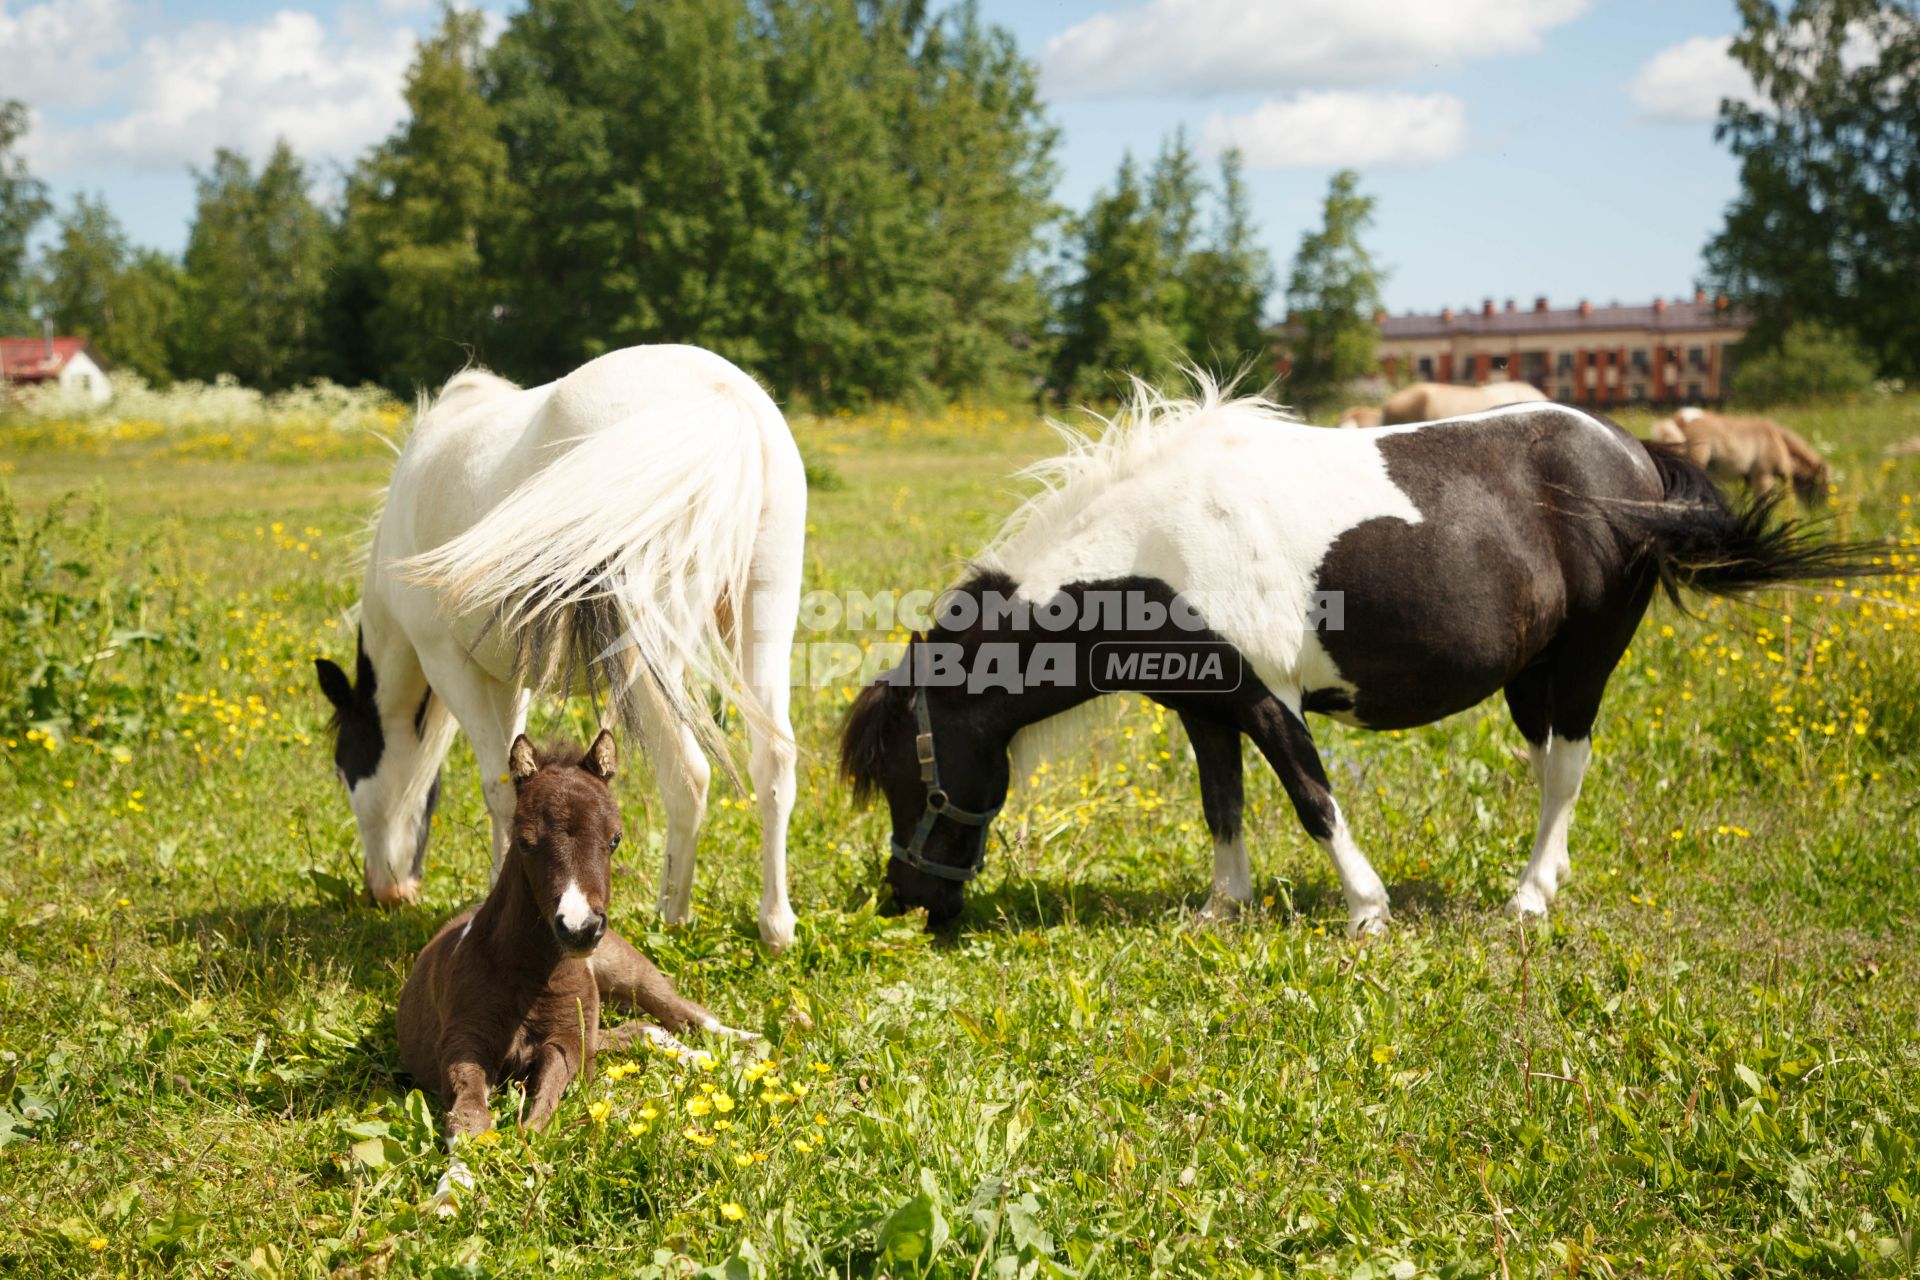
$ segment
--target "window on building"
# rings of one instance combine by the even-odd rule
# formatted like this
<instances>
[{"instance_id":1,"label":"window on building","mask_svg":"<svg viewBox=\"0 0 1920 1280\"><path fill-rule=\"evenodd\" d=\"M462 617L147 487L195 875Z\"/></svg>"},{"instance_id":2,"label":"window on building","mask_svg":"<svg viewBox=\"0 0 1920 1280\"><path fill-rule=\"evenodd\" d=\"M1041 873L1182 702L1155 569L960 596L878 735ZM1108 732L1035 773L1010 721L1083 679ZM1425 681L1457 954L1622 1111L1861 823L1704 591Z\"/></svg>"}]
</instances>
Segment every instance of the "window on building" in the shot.
<instances>
[{"instance_id":1,"label":"window on building","mask_svg":"<svg viewBox=\"0 0 1920 1280\"><path fill-rule=\"evenodd\" d=\"M1705 365L1705 349L1697 346L1688 349L1687 356L1688 365L1695 369L1703 369Z\"/></svg>"},{"instance_id":2,"label":"window on building","mask_svg":"<svg viewBox=\"0 0 1920 1280\"><path fill-rule=\"evenodd\" d=\"M1562 352L1558 354L1556 365L1556 371L1563 375L1570 373L1573 369L1574 363L1574 355L1570 352Z\"/></svg>"},{"instance_id":3,"label":"window on building","mask_svg":"<svg viewBox=\"0 0 1920 1280\"><path fill-rule=\"evenodd\" d=\"M1420 357L1417 363L1418 373L1421 380L1431 381L1433 377L1433 359L1429 357Z\"/></svg>"},{"instance_id":4,"label":"window on building","mask_svg":"<svg viewBox=\"0 0 1920 1280\"><path fill-rule=\"evenodd\" d=\"M1650 367L1649 354L1645 349L1632 351L1631 356L1631 367L1634 372L1643 375L1647 373Z\"/></svg>"},{"instance_id":5,"label":"window on building","mask_svg":"<svg viewBox=\"0 0 1920 1280\"><path fill-rule=\"evenodd\" d=\"M1645 384L1635 383L1630 386L1629 394L1632 401L1641 402L1647 399L1647 389Z\"/></svg>"},{"instance_id":6,"label":"window on building","mask_svg":"<svg viewBox=\"0 0 1920 1280\"><path fill-rule=\"evenodd\" d=\"M1495 371L1503 371L1507 369L1508 365L1508 357L1504 356L1493 356L1491 359L1491 368Z\"/></svg>"},{"instance_id":7,"label":"window on building","mask_svg":"<svg viewBox=\"0 0 1920 1280\"><path fill-rule=\"evenodd\" d=\"M1695 401L1703 399L1702 384L1696 381L1688 383L1686 389L1686 396L1688 400Z\"/></svg>"},{"instance_id":8,"label":"window on building","mask_svg":"<svg viewBox=\"0 0 1920 1280\"><path fill-rule=\"evenodd\" d=\"M1570 385L1562 384L1556 388L1555 398L1561 401L1572 401L1572 389Z\"/></svg>"}]
</instances>

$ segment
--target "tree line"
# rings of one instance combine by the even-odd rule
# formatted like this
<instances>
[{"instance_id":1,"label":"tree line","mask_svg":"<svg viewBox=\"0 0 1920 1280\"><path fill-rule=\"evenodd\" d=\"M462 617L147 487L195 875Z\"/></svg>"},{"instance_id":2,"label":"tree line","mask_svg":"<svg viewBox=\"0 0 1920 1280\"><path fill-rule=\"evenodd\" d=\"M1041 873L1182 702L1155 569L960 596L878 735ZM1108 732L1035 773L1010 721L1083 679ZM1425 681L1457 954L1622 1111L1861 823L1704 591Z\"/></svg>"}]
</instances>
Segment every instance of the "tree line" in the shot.
<instances>
[{"instance_id":1,"label":"tree line","mask_svg":"<svg viewBox=\"0 0 1920 1280\"><path fill-rule=\"evenodd\" d=\"M916 0L531 0L486 47L478 15L448 10L407 73L405 123L354 165L337 200L317 205L308 166L283 143L260 165L224 149L198 177L196 219L179 258L133 246L102 201L82 195L56 216L18 154L25 108L0 101L0 331L29 332L38 313L155 382L227 374L268 389L320 376L408 393L476 360L524 381L546 380L618 345L664 341L696 342L735 359L784 395L824 407L863 401L1032 393L1103 399L1130 373L1161 381L1184 365L1265 381L1272 353L1265 317L1277 274L1258 240L1237 155L1208 176L1182 134L1144 166L1130 159L1079 214L1053 203L1055 142L1032 64L968 5L938 13ZM1758 377L1762 358L1920 378L1920 313L1909 300L1920 263L1920 18L1913 0L1738 0L1743 23L1731 47L1759 98L1724 102L1715 134L1740 161L1740 189L1706 248L1702 284L1733 299L1754 321L1741 362ZM1291 369L1281 394L1299 407L1324 407L1374 367L1382 272L1362 243L1374 203L1349 171L1331 180L1320 225L1305 234L1284 285ZM35 256L28 238L52 216L51 244Z\"/></svg>"},{"instance_id":2,"label":"tree line","mask_svg":"<svg viewBox=\"0 0 1920 1280\"><path fill-rule=\"evenodd\" d=\"M154 382L225 375L268 389L319 377L410 392L477 360L523 381L547 380L605 351L639 342L696 342L738 361L780 392L823 406L927 396L1026 394L1045 382L1094 389L1097 369L1165 370L1189 353L1224 370L1262 362L1271 267L1257 242L1236 157L1225 158L1215 190L1182 138L1168 145L1142 202L1131 161L1085 217L1069 217L1052 202L1056 137L1038 93L1036 70L1005 31L981 22L970 5L935 14L915 0L529 0L489 48L477 14L447 10L408 70L405 122L352 166L338 200L316 203L310 167L283 142L260 165L224 149L197 176L196 214L179 258L134 247L102 201L82 195L56 215L16 154L25 112L15 103L0 109L0 329L21 332L34 309ZM34 225L52 216L51 244L35 261L25 247ZM1146 305L1151 323L1119 313Z\"/></svg>"}]
</instances>

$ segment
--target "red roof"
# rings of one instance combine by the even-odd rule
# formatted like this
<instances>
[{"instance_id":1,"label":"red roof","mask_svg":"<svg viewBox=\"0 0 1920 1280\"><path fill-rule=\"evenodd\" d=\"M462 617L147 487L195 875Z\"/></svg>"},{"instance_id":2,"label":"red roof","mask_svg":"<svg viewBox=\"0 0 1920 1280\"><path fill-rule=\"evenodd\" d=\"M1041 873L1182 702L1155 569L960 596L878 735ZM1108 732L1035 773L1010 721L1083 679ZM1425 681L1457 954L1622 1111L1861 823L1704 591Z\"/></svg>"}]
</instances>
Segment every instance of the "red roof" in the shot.
<instances>
[{"instance_id":1,"label":"red roof","mask_svg":"<svg viewBox=\"0 0 1920 1280\"><path fill-rule=\"evenodd\" d=\"M1540 299L1532 309L1516 309L1509 302L1506 309L1462 311L1420 315L1389 316L1378 326L1384 340L1442 337L1456 335L1522 335L1612 329L1647 329L1670 332L1744 326L1748 318L1722 301L1695 298L1628 306L1614 305L1548 309Z\"/></svg>"},{"instance_id":2,"label":"red roof","mask_svg":"<svg viewBox=\"0 0 1920 1280\"><path fill-rule=\"evenodd\" d=\"M97 364L105 365L98 355L92 351L88 340L78 337L56 337L51 340L52 354L48 355L48 340L41 337L0 337L0 377L8 381L23 382L40 381L56 378L73 356L86 352Z\"/></svg>"}]
</instances>

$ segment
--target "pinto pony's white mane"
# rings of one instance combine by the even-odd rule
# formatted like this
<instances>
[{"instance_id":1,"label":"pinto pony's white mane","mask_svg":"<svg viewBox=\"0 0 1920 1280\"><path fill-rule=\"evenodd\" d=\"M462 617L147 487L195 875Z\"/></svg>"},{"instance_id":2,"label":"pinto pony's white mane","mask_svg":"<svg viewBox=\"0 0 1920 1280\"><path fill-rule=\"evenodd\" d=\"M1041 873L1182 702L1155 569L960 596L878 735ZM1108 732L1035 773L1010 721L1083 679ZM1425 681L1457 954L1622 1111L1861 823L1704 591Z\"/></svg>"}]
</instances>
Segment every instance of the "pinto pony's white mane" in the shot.
<instances>
[{"instance_id":1,"label":"pinto pony's white mane","mask_svg":"<svg viewBox=\"0 0 1920 1280\"><path fill-rule=\"evenodd\" d=\"M1096 435L1052 419L1048 423L1066 446L1060 455L1027 466L1018 475L1041 486L1008 518L975 562L977 568L1004 572L1019 582L1029 556L1065 537L1088 506L1116 484L1154 469L1166 450L1180 447L1180 439L1199 419L1224 411L1271 423L1298 423L1285 407L1265 395L1234 396L1232 383L1222 384L1200 370L1188 370L1194 393L1187 397L1173 396L1135 377L1129 395L1111 417L1084 410L1102 428ZM1015 788L1023 787L1042 762L1056 762L1095 745L1116 727L1131 698L1097 698L1017 732L1011 747Z\"/></svg>"},{"instance_id":2,"label":"pinto pony's white mane","mask_svg":"<svg viewBox=\"0 0 1920 1280\"><path fill-rule=\"evenodd\" d=\"M1298 424L1299 420L1266 394L1234 396L1232 383L1223 384L1202 371L1187 370L1194 391L1190 397L1174 397L1136 377L1131 380L1131 392L1111 417L1082 410L1103 429L1094 435L1053 419L1047 422L1066 445L1062 454L1024 467L1018 476L1041 486L1005 522L976 561L979 567L1005 572L1019 582L1028 555L1054 545L1091 503L1118 483L1153 470L1166 450L1179 447L1179 438L1200 419L1224 412L1270 423Z\"/></svg>"}]
</instances>

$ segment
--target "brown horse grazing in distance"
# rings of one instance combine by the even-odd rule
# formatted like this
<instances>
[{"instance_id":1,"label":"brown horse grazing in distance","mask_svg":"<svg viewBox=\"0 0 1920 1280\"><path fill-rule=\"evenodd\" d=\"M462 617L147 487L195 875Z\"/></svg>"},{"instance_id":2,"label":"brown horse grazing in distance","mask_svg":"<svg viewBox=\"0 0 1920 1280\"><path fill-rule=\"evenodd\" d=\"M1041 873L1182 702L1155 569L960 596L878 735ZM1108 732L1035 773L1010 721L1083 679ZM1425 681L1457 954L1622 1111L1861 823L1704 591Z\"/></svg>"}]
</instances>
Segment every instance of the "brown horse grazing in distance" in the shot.
<instances>
[{"instance_id":1,"label":"brown horse grazing in distance","mask_svg":"<svg viewBox=\"0 0 1920 1280\"><path fill-rule=\"evenodd\" d=\"M1744 480L1750 490L1761 495L1769 491L1777 480L1789 483L1804 506L1816 506L1825 500L1830 472L1827 462L1804 438L1771 418L1722 415L1685 407L1672 416L1653 425L1653 441L1683 446L1693 461L1722 481Z\"/></svg>"},{"instance_id":2,"label":"brown horse grazing in distance","mask_svg":"<svg viewBox=\"0 0 1920 1280\"><path fill-rule=\"evenodd\" d=\"M502 872L484 902L450 920L423 949L400 996L396 1028L404 1066L417 1081L436 1090L447 1108L450 1141L492 1128L488 1089L507 1079L525 1080L528 1100L521 1124L536 1129L551 1116L568 1084L591 1064L597 1049L620 1049L642 1038L684 1049L671 1034L692 1026L742 1036L721 1025L706 1009L677 995L670 980L629 943L606 928L612 853L621 840L621 816L608 785L616 766L613 738L603 729L584 756L535 749L523 734L509 750L509 773L517 795ZM602 998L657 1019L659 1025L633 1021L607 1030L598 1025Z\"/></svg>"},{"instance_id":3,"label":"brown horse grazing in distance","mask_svg":"<svg viewBox=\"0 0 1920 1280\"><path fill-rule=\"evenodd\" d=\"M1390 426L1435 421L1476 413L1510 404L1547 401L1546 394L1524 382L1499 382L1476 386L1461 386L1441 383L1421 382L1408 385L1387 398L1380 407L1380 425Z\"/></svg>"}]
</instances>

